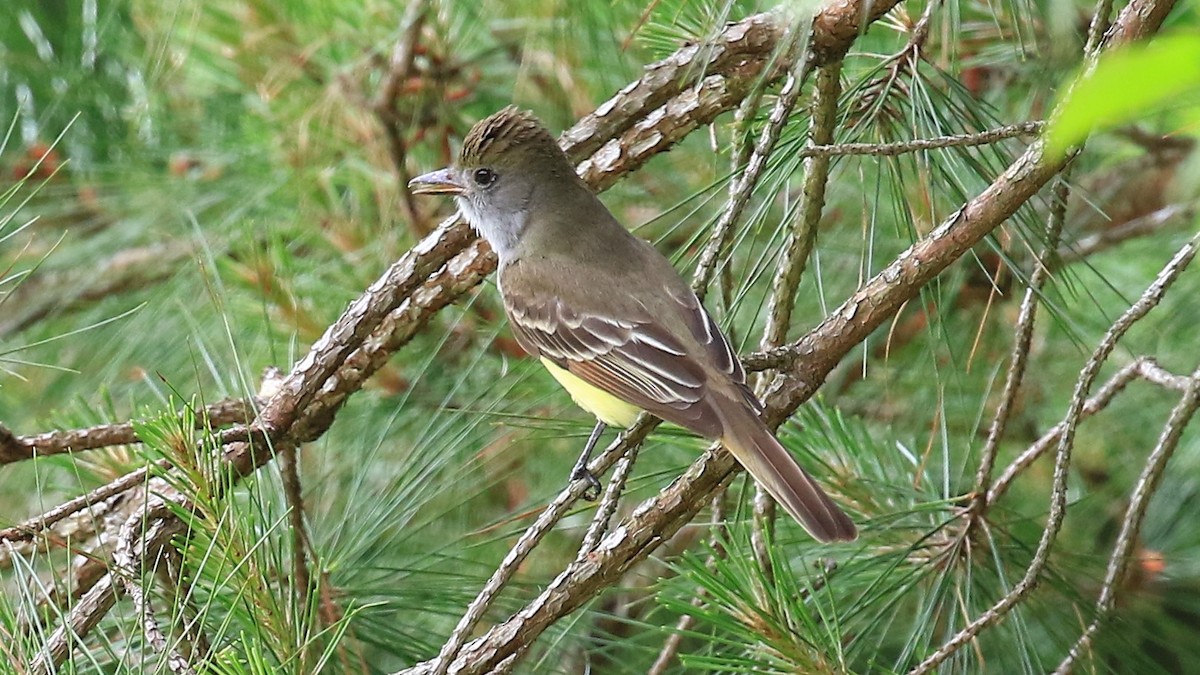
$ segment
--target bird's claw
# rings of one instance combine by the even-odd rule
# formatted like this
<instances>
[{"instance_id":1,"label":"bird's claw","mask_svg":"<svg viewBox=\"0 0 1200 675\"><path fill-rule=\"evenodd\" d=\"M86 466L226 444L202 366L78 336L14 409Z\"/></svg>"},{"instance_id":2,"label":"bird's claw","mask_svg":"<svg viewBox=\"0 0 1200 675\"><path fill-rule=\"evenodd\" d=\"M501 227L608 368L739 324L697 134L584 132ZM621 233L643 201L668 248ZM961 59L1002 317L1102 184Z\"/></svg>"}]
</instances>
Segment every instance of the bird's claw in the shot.
<instances>
[{"instance_id":1,"label":"bird's claw","mask_svg":"<svg viewBox=\"0 0 1200 675\"><path fill-rule=\"evenodd\" d=\"M585 501L595 501L600 497L602 489L601 483L597 477L584 467L582 470L576 470L571 473L571 481L585 480L588 484L581 496Z\"/></svg>"}]
</instances>

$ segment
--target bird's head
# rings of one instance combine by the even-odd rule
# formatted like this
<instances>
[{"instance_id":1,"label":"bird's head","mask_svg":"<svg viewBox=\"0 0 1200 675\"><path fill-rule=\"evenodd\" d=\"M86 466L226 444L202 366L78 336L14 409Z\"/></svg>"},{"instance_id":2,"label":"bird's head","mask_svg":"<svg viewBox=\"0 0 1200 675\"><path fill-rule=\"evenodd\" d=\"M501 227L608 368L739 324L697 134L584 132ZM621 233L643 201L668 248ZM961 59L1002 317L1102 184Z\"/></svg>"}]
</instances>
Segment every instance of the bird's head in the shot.
<instances>
[{"instance_id":1,"label":"bird's head","mask_svg":"<svg viewBox=\"0 0 1200 675\"><path fill-rule=\"evenodd\" d=\"M532 113L509 106L478 122L465 137L459 156L452 166L416 177L408 184L415 194L449 194L454 196L463 215L488 241L502 258L516 246L535 209L554 208L555 195L563 189L572 189L579 183L573 168L551 134Z\"/></svg>"}]
</instances>

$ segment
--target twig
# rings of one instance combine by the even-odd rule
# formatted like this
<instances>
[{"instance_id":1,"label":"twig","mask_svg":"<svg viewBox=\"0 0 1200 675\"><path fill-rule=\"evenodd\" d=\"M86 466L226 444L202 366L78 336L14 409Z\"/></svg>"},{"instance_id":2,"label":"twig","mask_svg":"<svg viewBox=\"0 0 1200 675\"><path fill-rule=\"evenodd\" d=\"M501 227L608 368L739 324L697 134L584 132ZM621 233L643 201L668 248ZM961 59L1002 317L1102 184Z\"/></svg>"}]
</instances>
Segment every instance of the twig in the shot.
<instances>
[{"instance_id":1,"label":"twig","mask_svg":"<svg viewBox=\"0 0 1200 675\"><path fill-rule=\"evenodd\" d=\"M41 650L30 666L32 670L39 673L51 673L66 657L72 642L80 640L95 627L127 589L124 583L118 583L111 572L102 577L74 606L64 622L47 638ZM141 552L158 550L169 544L170 539L184 530L181 520L159 516L166 512L156 508L137 513L125 522L119 532L126 533L125 525L136 520L138 524L136 532L141 534L138 545ZM171 493L170 488L164 484L157 486L159 494ZM161 506L162 502L157 496L154 501ZM143 494L151 493L148 487Z\"/></svg>"},{"instance_id":2,"label":"twig","mask_svg":"<svg viewBox=\"0 0 1200 675\"><path fill-rule=\"evenodd\" d=\"M100 543L94 550L81 551L73 557L70 572L73 581L65 586L57 586L48 593L41 604L61 612L70 606L96 584L108 571L107 553L110 547ZM11 559L14 554L21 554L16 546L6 545L7 551L0 551L0 555L5 555L6 563L11 564Z\"/></svg>"},{"instance_id":3,"label":"twig","mask_svg":"<svg viewBox=\"0 0 1200 675\"><path fill-rule=\"evenodd\" d=\"M784 126L802 91L802 85L811 67L811 53L807 44L811 30L809 23L805 21L792 26L783 50L789 61L793 54L799 54L768 117L768 122L761 133L743 171L736 177L731 186L731 193L697 264L698 278L694 280L693 290L703 299L717 262L745 208Z\"/></svg>"},{"instance_id":4,"label":"twig","mask_svg":"<svg viewBox=\"0 0 1200 675\"><path fill-rule=\"evenodd\" d=\"M410 226L418 238L430 233L425 220L418 209L412 192L408 185L411 176L407 166L408 145L403 135L402 125L397 106L401 84L411 75L416 44L428 9L428 0L410 0L400 22L400 35L392 53L387 74L371 106L384 129L397 177L397 184Z\"/></svg>"},{"instance_id":5,"label":"twig","mask_svg":"<svg viewBox=\"0 0 1200 675\"><path fill-rule=\"evenodd\" d=\"M1104 409L1132 381L1139 378L1162 387L1181 392L1186 389L1189 378L1168 373L1149 357L1140 357L1119 370L1084 405L1079 414L1080 420L1090 417ZM1009 464L988 491L987 503L994 503L1006 492L1016 478L1026 469L1058 443L1067 425L1065 418L1044 434Z\"/></svg>"},{"instance_id":6,"label":"twig","mask_svg":"<svg viewBox=\"0 0 1200 675\"><path fill-rule=\"evenodd\" d=\"M579 498L587 488L585 481L573 481L545 508L534 523L524 532L505 557L478 595L470 604L449 638L442 647L436 660L431 663L429 672L438 674L447 672L470 634L524 560ZM592 460L587 469L595 475L600 475L630 448L641 443L659 421L644 415L639 422L623 433L598 457Z\"/></svg>"},{"instance_id":7,"label":"twig","mask_svg":"<svg viewBox=\"0 0 1200 675\"><path fill-rule=\"evenodd\" d=\"M921 55L922 51L927 40L934 10L941 4L941 0L928 0L921 16L913 27L904 51L911 53L914 59Z\"/></svg>"},{"instance_id":8,"label":"twig","mask_svg":"<svg viewBox=\"0 0 1200 675\"><path fill-rule=\"evenodd\" d=\"M617 462L608 482L605 493L589 526L580 544L578 556L586 556L593 550L607 531L612 517L616 510L622 492L635 463L640 445L632 443Z\"/></svg>"},{"instance_id":9,"label":"twig","mask_svg":"<svg viewBox=\"0 0 1200 675\"><path fill-rule=\"evenodd\" d=\"M1110 27L1109 20L1112 8L1112 0L1098 0L1097 5L1089 25L1088 38L1084 50L1084 54L1089 57L1095 57L1103 47L1107 38L1107 33Z\"/></svg>"},{"instance_id":10,"label":"twig","mask_svg":"<svg viewBox=\"0 0 1200 675\"><path fill-rule=\"evenodd\" d=\"M728 264L725 258L732 230L739 216L729 214L739 199L745 200L753 186L747 186L746 181L749 177L757 182L757 176L751 176L751 161L769 134L770 122L760 135L757 144L747 143L751 125L769 81L764 77L753 85L738 107L735 116L734 138L731 165L734 178L729 185L729 197L721 217L712 229L700 257L692 282L693 288L701 299L705 297L708 285L717 268L728 271ZM777 47L777 54L785 60L792 60L797 52L803 35L798 22L791 27L787 42ZM793 66L782 89L800 89L796 84L796 75L804 77L804 73L797 73L797 66L803 65L803 60ZM776 109L785 102L780 98L776 103Z\"/></svg>"},{"instance_id":11,"label":"twig","mask_svg":"<svg viewBox=\"0 0 1200 675\"><path fill-rule=\"evenodd\" d=\"M65 659L72 641L88 634L112 607L115 603L119 592L112 576L106 574L74 605L65 622L56 628L47 639L43 648L30 665L31 672L50 674L56 672L56 666Z\"/></svg>"},{"instance_id":12,"label":"twig","mask_svg":"<svg viewBox=\"0 0 1200 675\"><path fill-rule=\"evenodd\" d=\"M395 109L396 101L399 97L402 84L411 72L415 53L415 46L428 9L428 0L416 0L408 3L399 25L399 37L394 47L389 63L388 71L371 106L377 113Z\"/></svg>"},{"instance_id":13,"label":"twig","mask_svg":"<svg viewBox=\"0 0 1200 675\"><path fill-rule=\"evenodd\" d=\"M38 457L142 442L134 430L134 423L117 423L72 430L54 431L28 436L15 436L0 425L0 465L22 461ZM236 423L247 424L253 419L254 409L258 402L241 399L228 398L206 406L195 415L195 428L199 430L210 430Z\"/></svg>"},{"instance_id":14,"label":"twig","mask_svg":"<svg viewBox=\"0 0 1200 675\"><path fill-rule=\"evenodd\" d=\"M685 634L695 623L696 619L693 614L684 614L677 621L673 631L668 637L651 667L647 670L647 675L663 675L674 660L682 644ZM706 562L706 568L714 570L717 560L725 557L723 542L725 534L725 491L721 490L714 495L712 501L712 516L710 522L710 546L713 550ZM707 590L702 586L697 588L690 605L697 610L703 605L707 597Z\"/></svg>"},{"instance_id":15,"label":"twig","mask_svg":"<svg viewBox=\"0 0 1200 675\"><path fill-rule=\"evenodd\" d=\"M184 656L170 645L166 636L158 625L143 586L144 563L148 560L158 561L162 551L143 547L142 542L155 540L152 530L144 530L146 523L153 520L152 528L161 528L166 525L159 517L167 513L161 500L155 497L156 505L128 519L122 528L113 555L113 566L109 574L117 577L125 594L131 601L142 626L144 636L155 652L165 654L168 668L178 675L194 675L195 671Z\"/></svg>"},{"instance_id":16,"label":"twig","mask_svg":"<svg viewBox=\"0 0 1200 675\"><path fill-rule=\"evenodd\" d=\"M185 658L201 667L212 651L211 643L203 631L200 612L196 610L193 595L194 586L193 581L185 572L183 555L174 546L166 546L161 549L161 564L155 570L160 583L164 586L164 595L169 598L173 598L179 608L176 620L172 622L179 632L178 643L182 654Z\"/></svg>"},{"instance_id":17,"label":"twig","mask_svg":"<svg viewBox=\"0 0 1200 675\"><path fill-rule=\"evenodd\" d=\"M311 550L299 473L299 448L293 444L289 444L279 449L282 480L288 508L292 537L293 587L302 606L306 606L313 588L308 566L308 556Z\"/></svg>"},{"instance_id":18,"label":"twig","mask_svg":"<svg viewBox=\"0 0 1200 675\"><path fill-rule=\"evenodd\" d=\"M807 146L797 154L802 157L867 156L897 156L903 154L955 147L970 147L990 144L1017 137L1037 136L1045 127L1045 121L1029 121L1000 127L976 133L949 135L931 138L889 143L848 143Z\"/></svg>"},{"instance_id":19,"label":"twig","mask_svg":"<svg viewBox=\"0 0 1200 675\"><path fill-rule=\"evenodd\" d=\"M687 45L662 60L645 67L643 76L623 89L616 95L579 120L572 128L564 132L561 138L564 149L571 148L568 154L577 160L598 153L601 147L627 130L631 120L645 119L654 111L663 108L670 99L675 98L698 73L732 76L743 73L755 78L775 52L783 29L776 15L764 13L754 15L727 27L713 41ZM759 68L746 68L756 63Z\"/></svg>"},{"instance_id":20,"label":"twig","mask_svg":"<svg viewBox=\"0 0 1200 675\"><path fill-rule=\"evenodd\" d=\"M1022 383L1031 350L1034 325L1042 289L1049 276L1049 266L1060 239L1066 214L1066 205L1069 194L1069 166L1055 186L1050 215L1047 223L1043 248L1037 259L1020 307L1009 364L999 402L991 420L977 470L973 498L969 509L972 524L983 517L987 509L987 498L997 454Z\"/></svg>"},{"instance_id":21,"label":"twig","mask_svg":"<svg viewBox=\"0 0 1200 675\"><path fill-rule=\"evenodd\" d=\"M804 174L801 195L795 218L783 247L768 303L767 322L759 345L764 350L786 343L797 291L816 241L823 209L831 162L829 157L813 156L803 160ZM818 69L814 84L809 144L828 144L833 140L840 86L841 61L836 61ZM758 563L769 583L773 576L768 542L773 538L775 502L761 486L756 484L751 542ZM759 379L756 393L761 397L766 391L769 380L765 373Z\"/></svg>"},{"instance_id":22,"label":"twig","mask_svg":"<svg viewBox=\"0 0 1200 675\"><path fill-rule=\"evenodd\" d=\"M777 347L786 342L797 290L807 266L808 259L815 245L824 204L830 164L829 155L807 154L808 150L828 144L833 138L840 84L841 62L836 61L819 69L815 78L810 143L800 154L807 158L803 165L804 176L801 197L796 216L780 255L779 272L773 279L767 314L767 323L760 345L763 350Z\"/></svg>"},{"instance_id":23,"label":"twig","mask_svg":"<svg viewBox=\"0 0 1200 675\"><path fill-rule=\"evenodd\" d=\"M1060 247L1057 253L1060 265L1065 265L1082 260L1130 239L1154 233L1176 220L1187 220L1195 215L1196 209L1195 205L1171 204L1145 215L1128 221L1118 226L1089 236L1074 243Z\"/></svg>"},{"instance_id":24,"label":"twig","mask_svg":"<svg viewBox=\"0 0 1200 675\"><path fill-rule=\"evenodd\" d=\"M765 78L755 84L735 111L732 134L731 151L731 175L737 175L744 170L753 149L750 137L754 120L766 90L766 82ZM720 299L721 305L727 313L732 312L732 269L727 251L717 251L717 255L712 257L713 263L719 266L715 273L719 276ZM710 233L705 249L719 247L726 236L714 228ZM693 285L705 275L713 273L698 265L693 276ZM736 184L731 180L728 189L731 197Z\"/></svg>"},{"instance_id":25,"label":"twig","mask_svg":"<svg viewBox=\"0 0 1200 675\"><path fill-rule=\"evenodd\" d=\"M86 509L91 509L103 502L144 482L150 474L145 467L131 472L86 494L68 501L42 514L17 525L0 530L0 542L12 543L33 539L38 533L72 515ZM165 470L170 466L164 459L156 466ZM88 514L88 520L95 519L95 513Z\"/></svg>"},{"instance_id":26,"label":"twig","mask_svg":"<svg viewBox=\"0 0 1200 675\"><path fill-rule=\"evenodd\" d=\"M1106 360L1118 342L1130 328L1160 302L1164 294L1192 260L1196 252L1196 238L1178 251L1140 298L1108 329L1079 375L1065 419L1066 423L1058 443L1051 492L1049 515L1035 554L1021 580L1004 596L940 647L909 673L916 675L930 672L983 630L997 622L1034 589L1045 566L1065 515L1068 473L1075 434L1089 392Z\"/></svg>"},{"instance_id":27,"label":"twig","mask_svg":"<svg viewBox=\"0 0 1200 675\"><path fill-rule=\"evenodd\" d=\"M1106 574L1096 606L1095 616L1054 672L1063 675L1071 671L1076 660L1089 648L1097 631L1110 617L1115 606L1118 587L1126 577L1126 572L1150 501L1156 492L1167 463L1178 446L1181 436L1200 405L1200 368L1191 374L1188 386L1180 400L1173 409L1154 449L1149 456L1137 481L1118 536L1108 563Z\"/></svg>"}]
</instances>

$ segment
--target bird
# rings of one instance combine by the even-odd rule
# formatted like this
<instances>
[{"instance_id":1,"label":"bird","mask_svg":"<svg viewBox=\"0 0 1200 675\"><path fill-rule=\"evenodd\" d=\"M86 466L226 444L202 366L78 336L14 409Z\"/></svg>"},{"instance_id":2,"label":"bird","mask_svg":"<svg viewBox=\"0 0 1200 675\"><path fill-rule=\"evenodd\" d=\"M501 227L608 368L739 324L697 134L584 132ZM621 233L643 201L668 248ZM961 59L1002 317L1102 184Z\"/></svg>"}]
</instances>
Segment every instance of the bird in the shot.
<instances>
[{"instance_id":1,"label":"bird","mask_svg":"<svg viewBox=\"0 0 1200 675\"><path fill-rule=\"evenodd\" d=\"M746 382L745 371L729 342L690 286L659 251L624 228L579 175L550 132L532 112L509 106L477 122L464 138L456 161L451 166L415 177L408 183L413 193L452 195L465 219L488 242L498 258L498 288L517 343L540 362L579 405L598 419L571 479L588 479L598 491L599 482L587 472L587 459L606 426L629 428L643 411L722 444L764 489L815 539L823 542L855 540L856 525L789 453L761 419L762 406Z\"/></svg>"}]
</instances>

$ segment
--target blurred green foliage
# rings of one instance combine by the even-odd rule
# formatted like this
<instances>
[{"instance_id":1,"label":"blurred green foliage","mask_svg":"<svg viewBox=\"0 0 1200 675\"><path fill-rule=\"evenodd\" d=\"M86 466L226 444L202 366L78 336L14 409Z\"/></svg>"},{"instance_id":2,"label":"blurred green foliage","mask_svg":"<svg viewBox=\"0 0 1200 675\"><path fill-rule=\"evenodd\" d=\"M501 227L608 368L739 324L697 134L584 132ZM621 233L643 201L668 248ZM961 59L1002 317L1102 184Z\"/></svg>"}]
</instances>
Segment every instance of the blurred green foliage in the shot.
<instances>
[{"instance_id":1,"label":"blurred green foliage","mask_svg":"<svg viewBox=\"0 0 1200 675\"><path fill-rule=\"evenodd\" d=\"M1180 34L1162 37L1146 45L1137 45L1106 55L1090 75L1084 76L1069 91L1069 99L1048 136L1051 150L1060 153L1082 140L1096 128L1110 128L1118 124L1139 120L1164 110L1176 113L1180 118L1176 124L1185 129L1194 129L1200 122L1200 34Z\"/></svg>"}]
</instances>

